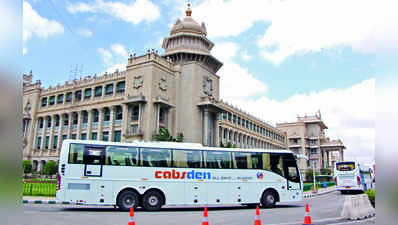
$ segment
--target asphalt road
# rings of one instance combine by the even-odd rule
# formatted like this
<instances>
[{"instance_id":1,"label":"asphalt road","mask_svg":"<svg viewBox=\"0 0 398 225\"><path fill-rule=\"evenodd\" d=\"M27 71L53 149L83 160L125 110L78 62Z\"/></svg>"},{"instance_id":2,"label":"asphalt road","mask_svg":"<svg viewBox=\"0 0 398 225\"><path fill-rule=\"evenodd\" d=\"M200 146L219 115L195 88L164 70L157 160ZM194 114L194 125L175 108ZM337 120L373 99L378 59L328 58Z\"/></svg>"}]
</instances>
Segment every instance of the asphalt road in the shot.
<instances>
[{"instance_id":1,"label":"asphalt road","mask_svg":"<svg viewBox=\"0 0 398 225\"><path fill-rule=\"evenodd\" d=\"M112 225L127 224L129 219L129 212L121 212L111 207L74 206L66 205L46 205L24 204L24 215L22 224L27 225L35 224L42 225L62 225L66 224L77 225ZM263 225L278 224L284 224L289 225L302 224L304 219L305 203L308 201L313 224L319 225L326 224L342 224L343 221L337 219L340 215L344 201L344 196L337 192L332 193L316 197L300 202L288 204L279 204L276 208L270 209L260 209L260 215ZM136 225L200 225L203 213L203 208L173 207L164 208L157 212L146 212L139 209L135 212L135 217ZM208 207L209 221L210 225L235 225L254 224L255 209L250 209L244 206L222 207L218 206ZM371 222L365 224L375 224Z\"/></svg>"}]
</instances>

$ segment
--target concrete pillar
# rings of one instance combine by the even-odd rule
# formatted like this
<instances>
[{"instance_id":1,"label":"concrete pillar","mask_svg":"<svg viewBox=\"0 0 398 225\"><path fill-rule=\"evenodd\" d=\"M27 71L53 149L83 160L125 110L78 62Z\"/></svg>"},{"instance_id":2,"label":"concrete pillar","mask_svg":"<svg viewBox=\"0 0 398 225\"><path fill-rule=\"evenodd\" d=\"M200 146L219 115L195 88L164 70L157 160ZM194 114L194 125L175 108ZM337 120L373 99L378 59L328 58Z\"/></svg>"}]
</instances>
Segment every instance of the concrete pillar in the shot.
<instances>
[{"instance_id":1,"label":"concrete pillar","mask_svg":"<svg viewBox=\"0 0 398 225\"><path fill-rule=\"evenodd\" d=\"M81 119L82 115L82 111L78 111L77 113L78 119L77 129L76 136L77 140L80 140L81 138L81 131L82 117Z\"/></svg>"},{"instance_id":2,"label":"concrete pillar","mask_svg":"<svg viewBox=\"0 0 398 225\"><path fill-rule=\"evenodd\" d=\"M340 161L344 161L343 148L340 148L339 151L339 155Z\"/></svg>"},{"instance_id":3,"label":"concrete pillar","mask_svg":"<svg viewBox=\"0 0 398 225\"><path fill-rule=\"evenodd\" d=\"M69 112L68 115L68 126L67 135L67 139L70 139L71 138L72 124L72 112Z\"/></svg>"},{"instance_id":4,"label":"concrete pillar","mask_svg":"<svg viewBox=\"0 0 398 225\"><path fill-rule=\"evenodd\" d=\"M55 119L55 115L52 115L51 118L50 136L49 141L49 149L54 150L56 149L53 149L53 141L54 135Z\"/></svg>"},{"instance_id":5,"label":"concrete pillar","mask_svg":"<svg viewBox=\"0 0 398 225\"><path fill-rule=\"evenodd\" d=\"M60 116L60 121L58 133L58 137L57 150L57 154L59 157L60 150L62 146L62 138L63 122L64 120L62 114L58 116Z\"/></svg>"},{"instance_id":6,"label":"concrete pillar","mask_svg":"<svg viewBox=\"0 0 398 225\"><path fill-rule=\"evenodd\" d=\"M219 147L220 143L220 132L219 119L219 115L221 114L217 113L216 113L215 117L216 116L214 123L215 125L215 133L216 133L215 137L215 141L214 145L215 147Z\"/></svg>"}]
</instances>

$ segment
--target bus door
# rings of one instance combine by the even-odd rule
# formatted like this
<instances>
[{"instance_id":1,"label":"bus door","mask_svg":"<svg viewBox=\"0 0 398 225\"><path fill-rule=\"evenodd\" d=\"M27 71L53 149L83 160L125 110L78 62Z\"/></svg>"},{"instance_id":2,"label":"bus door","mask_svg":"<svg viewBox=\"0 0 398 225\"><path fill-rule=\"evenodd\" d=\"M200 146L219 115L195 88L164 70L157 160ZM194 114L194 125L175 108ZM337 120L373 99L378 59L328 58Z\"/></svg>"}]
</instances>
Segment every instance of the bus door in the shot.
<instances>
[{"instance_id":1,"label":"bus door","mask_svg":"<svg viewBox=\"0 0 398 225\"><path fill-rule=\"evenodd\" d=\"M83 176L90 177L102 177L102 173L105 156L105 146L94 146L86 145L84 149L84 172Z\"/></svg>"},{"instance_id":2,"label":"bus door","mask_svg":"<svg viewBox=\"0 0 398 225\"><path fill-rule=\"evenodd\" d=\"M301 185L300 176L296 161L292 154L285 154L284 161L285 174L287 181L287 190L293 190L291 191L301 190Z\"/></svg>"}]
</instances>

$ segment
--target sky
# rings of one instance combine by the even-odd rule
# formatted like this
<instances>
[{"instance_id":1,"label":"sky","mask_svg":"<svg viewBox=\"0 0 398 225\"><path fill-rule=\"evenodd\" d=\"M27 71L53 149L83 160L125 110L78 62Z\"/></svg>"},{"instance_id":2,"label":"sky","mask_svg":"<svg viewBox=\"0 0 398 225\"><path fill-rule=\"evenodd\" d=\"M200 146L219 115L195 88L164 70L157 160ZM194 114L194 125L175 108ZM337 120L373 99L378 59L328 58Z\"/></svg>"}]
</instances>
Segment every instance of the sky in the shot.
<instances>
[{"instance_id":1,"label":"sky","mask_svg":"<svg viewBox=\"0 0 398 225\"><path fill-rule=\"evenodd\" d=\"M375 160L375 133L376 101L375 93L376 77L393 77L398 70L394 64L398 55L398 14L394 12L398 5L395 1L341 0L283 0L279 1L255 0L191 0L192 16L198 23L205 22L209 39L216 44L211 53L225 65L217 73L220 77L220 94L222 99L272 124L296 121L297 116L312 115L320 110L323 120L328 127L326 134L333 139L341 139L346 146L345 159L358 160L366 163ZM128 55L134 53L141 56L149 49L155 49L162 53L161 43L169 34L170 29L177 19L184 17L187 1L183 0L35 0L24 0L23 5L23 72L33 71L34 80L40 79L44 87L52 86L82 76L124 70Z\"/></svg>"}]
</instances>

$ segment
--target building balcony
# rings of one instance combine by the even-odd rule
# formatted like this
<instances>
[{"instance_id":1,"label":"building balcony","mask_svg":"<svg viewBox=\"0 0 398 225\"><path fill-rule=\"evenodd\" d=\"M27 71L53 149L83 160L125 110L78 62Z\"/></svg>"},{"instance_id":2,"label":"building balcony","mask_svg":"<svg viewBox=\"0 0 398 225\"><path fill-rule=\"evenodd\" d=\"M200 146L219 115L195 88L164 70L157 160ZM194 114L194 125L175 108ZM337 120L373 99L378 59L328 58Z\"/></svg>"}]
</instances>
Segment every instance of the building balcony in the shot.
<instances>
[{"instance_id":1,"label":"building balcony","mask_svg":"<svg viewBox=\"0 0 398 225\"><path fill-rule=\"evenodd\" d=\"M121 125L122 121L123 120L115 120L114 123L114 125Z\"/></svg>"},{"instance_id":2,"label":"building balcony","mask_svg":"<svg viewBox=\"0 0 398 225\"><path fill-rule=\"evenodd\" d=\"M102 122L102 126L106 127L104 126L109 126L110 125L110 121L104 121Z\"/></svg>"},{"instance_id":3,"label":"building balcony","mask_svg":"<svg viewBox=\"0 0 398 225\"><path fill-rule=\"evenodd\" d=\"M92 122L91 127L94 128L98 127L98 122Z\"/></svg>"},{"instance_id":4,"label":"building balcony","mask_svg":"<svg viewBox=\"0 0 398 225\"><path fill-rule=\"evenodd\" d=\"M143 136L143 131L140 129L135 128L137 127L129 127L131 128L127 128L125 133L124 134L125 137L132 137Z\"/></svg>"},{"instance_id":5,"label":"building balcony","mask_svg":"<svg viewBox=\"0 0 398 225\"><path fill-rule=\"evenodd\" d=\"M86 129L87 127L87 123L82 123L81 126L82 129Z\"/></svg>"}]
</instances>

